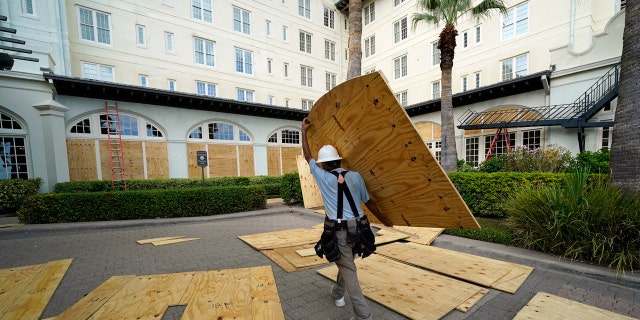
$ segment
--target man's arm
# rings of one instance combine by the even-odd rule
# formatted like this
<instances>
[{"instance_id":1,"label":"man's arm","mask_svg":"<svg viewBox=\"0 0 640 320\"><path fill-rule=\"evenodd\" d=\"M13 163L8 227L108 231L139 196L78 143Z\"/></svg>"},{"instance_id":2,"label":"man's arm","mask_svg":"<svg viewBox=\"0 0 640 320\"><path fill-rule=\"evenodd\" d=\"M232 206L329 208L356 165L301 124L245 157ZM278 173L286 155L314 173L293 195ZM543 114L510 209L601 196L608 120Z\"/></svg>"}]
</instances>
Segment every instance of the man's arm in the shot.
<instances>
[{"instance_id":1,"label":"man's arm","mask_svg":"<svg viewBox=\"0 0 640 320\"><path fill-rule=\"evenodd\" d=\"M312 158L307 139L307 131L310 126L311 126L311 122L305 117L302 121L301 129L302 141L302 147L303 155L305 158L308 163Z\"/></svg>"},{"instance_id":2,"label":"man's arm","mask_svg":"<svg viewBox=\"0 0 640 320\"><path fill-rule=\"evenodd\" d=\"M376 218L382 222L385 226L392 227L393 225L390 220L382 214L377 205L375 201L371 198L365 203L366 206Z\"/></svg>"}]
</instances>

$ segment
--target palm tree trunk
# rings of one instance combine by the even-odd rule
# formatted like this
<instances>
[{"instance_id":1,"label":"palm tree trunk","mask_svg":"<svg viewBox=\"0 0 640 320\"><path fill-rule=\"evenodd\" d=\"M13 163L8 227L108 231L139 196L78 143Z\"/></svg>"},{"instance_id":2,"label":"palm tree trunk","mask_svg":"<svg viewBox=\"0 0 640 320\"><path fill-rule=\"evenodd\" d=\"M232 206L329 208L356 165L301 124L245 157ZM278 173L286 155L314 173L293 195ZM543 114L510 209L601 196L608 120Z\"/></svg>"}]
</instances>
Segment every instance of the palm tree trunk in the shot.
<instances>
[{"instance_id":1,"label":"palm tree trunk","mask_svg":"<svg viewBox=\"0 0 640 320\"><path fill-rule=\"evenodd\" d=\"M623 47L621 59L621 70L619 88L618 103L615 114L615 122L613 130L610 165L613 182L624 190L634 192L640 192L640 118L638 114L640 107L640 0L627 0L625 12L625 26L623 38Z\"/></svg>"},{"instance_id":2,"label":"palm tree trunk","mask_svg":"<svg viewBox=\"0 0 640 320\"><path fill-rule=\"evenodd\" d=\"M347 80L357 77L361 75L361 67L362 53L361 48L362 26L362 0L349 0L349 6L348 24L349 28L348 51L348 61Z\"/></svg>"},{"instance_id":3,"label":"palm tree trunk","mask_svg":"<svg viewBox=\"0 0 640 320\"><path fill-rule=\"evenodd\" d=\"M441 60L440 64L441 72L441 120L442 138L441 165L445 172L455 172L457 169L457 152L455 136L455 128L453 112L452 97L452 71L455 47L456 43L455 39L457 32L453 24L447 24L441 33L439 38L438 47L441 53Z\"/></svg>"}]
</instances>

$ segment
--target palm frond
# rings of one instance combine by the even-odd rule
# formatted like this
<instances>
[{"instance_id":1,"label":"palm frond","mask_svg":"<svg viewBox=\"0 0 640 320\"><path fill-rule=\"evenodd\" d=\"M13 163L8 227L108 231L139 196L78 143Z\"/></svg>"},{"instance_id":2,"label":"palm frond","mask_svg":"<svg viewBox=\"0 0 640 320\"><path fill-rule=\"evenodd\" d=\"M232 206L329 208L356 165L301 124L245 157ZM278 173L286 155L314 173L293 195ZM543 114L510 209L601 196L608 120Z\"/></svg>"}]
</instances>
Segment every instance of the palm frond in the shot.
<instances>
[{"instance_id":1,"label":"palm frond","mask_svg":"<svg viewBox=\"0 0 640 320\"><path fill-rule=\"evenodd\" d=\"M417 13L413 15L412 23L414 30L415 28L419 22L424 22L436 25L438 25L441 19L434 15L427 13Z\"/></svg>"},{"instance_id":2,"label":"palm frond","mask_svg":"<svg viewBox=\"0 0 640 320\"><path fill-rule=\"evenodd\" d=\"M502 0L484 0L476 6L471 9L472 15L479 18L485 17L490 15L493 9L497 9L503 14L507 12L507 9Z\"/></svg>"}]
</instances>

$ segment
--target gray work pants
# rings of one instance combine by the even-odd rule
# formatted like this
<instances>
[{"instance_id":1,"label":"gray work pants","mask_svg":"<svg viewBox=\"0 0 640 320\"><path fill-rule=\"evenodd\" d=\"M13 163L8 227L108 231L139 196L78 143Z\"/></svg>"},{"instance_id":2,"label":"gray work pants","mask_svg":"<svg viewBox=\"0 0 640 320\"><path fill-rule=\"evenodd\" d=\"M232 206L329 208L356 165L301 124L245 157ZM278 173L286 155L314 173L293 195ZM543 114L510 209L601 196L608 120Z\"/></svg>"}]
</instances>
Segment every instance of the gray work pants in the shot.
<instances>
[{"instance_id":1,"label":"gray work pants","mask_svg":"<svg viewBox=\"0 0 640 320\"><path fill-rule=\"evenodd\" d=\"M343 297L347 291L353 306L353 309L356 315L356 319L368 320L372 320L370 309L368 304L362 292L358 279L356 266L354 262L353 245L347 244L347 231L336 231L336 235L341 255L339 259L335 261L338 268L337 284L334 288L332 294L334 301Z\"/></svg>"}]
</instances>

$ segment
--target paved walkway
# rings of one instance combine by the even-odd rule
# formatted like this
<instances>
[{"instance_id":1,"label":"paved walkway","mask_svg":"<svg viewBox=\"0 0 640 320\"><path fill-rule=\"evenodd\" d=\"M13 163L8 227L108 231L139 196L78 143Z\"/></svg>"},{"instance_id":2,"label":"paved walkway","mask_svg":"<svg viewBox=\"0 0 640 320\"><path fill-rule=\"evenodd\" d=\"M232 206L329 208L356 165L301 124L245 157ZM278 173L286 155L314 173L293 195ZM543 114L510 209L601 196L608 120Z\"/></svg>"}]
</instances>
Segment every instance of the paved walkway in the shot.
<instances>
[{"instance_id":1,"label":"paved walkway","mask_svg":"<svg viewBox=\"0 0 640 320\"><path fill-rule=\"evenodd\" d=\"M328 291L333 282L316 273L320 267L287 273L265 256L237 238L242 235L313 226L322 222L323 216L309 210L272 203L264 210L208 217L21 226L0 228L0 269L48 262L54 260L73 258L73 262L44 312L43 319L59 314L110 277L116 275L139 275L240 268L271 264L286 319L349 319L352 315L349 299L346 308L335 308ZM515 294L492 290L466 313L453 310L443 319L481 319L492 320L511 319L537 292L542 291L632 317L640 319L640 274L628 274L618 277L611 270L579 263L573 263L535 252L445 235L440 235L433 244L435 246L531 266L536 268ZM136 244L136 240L166 236L197 237L201 240L156 247ZM403 316L370 300L374 319L381 320L408 319ZM164 315L163 319L178 319L182 310L173 308ZM0 225L16 222L7 217L0 219Z\"/></svg>"}]
</instances>

